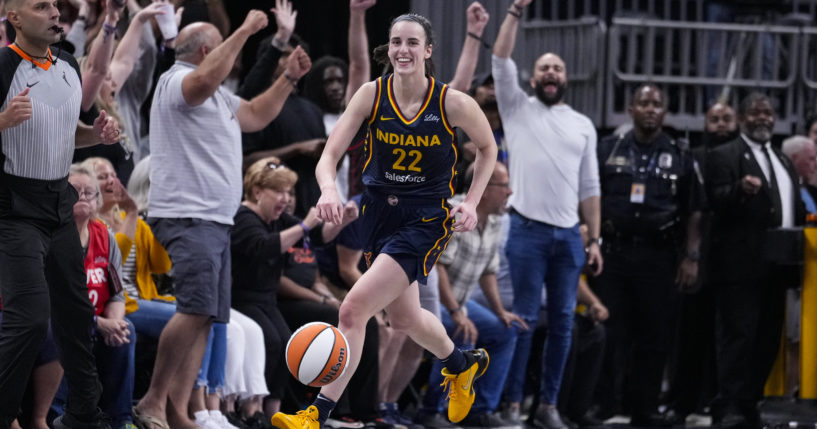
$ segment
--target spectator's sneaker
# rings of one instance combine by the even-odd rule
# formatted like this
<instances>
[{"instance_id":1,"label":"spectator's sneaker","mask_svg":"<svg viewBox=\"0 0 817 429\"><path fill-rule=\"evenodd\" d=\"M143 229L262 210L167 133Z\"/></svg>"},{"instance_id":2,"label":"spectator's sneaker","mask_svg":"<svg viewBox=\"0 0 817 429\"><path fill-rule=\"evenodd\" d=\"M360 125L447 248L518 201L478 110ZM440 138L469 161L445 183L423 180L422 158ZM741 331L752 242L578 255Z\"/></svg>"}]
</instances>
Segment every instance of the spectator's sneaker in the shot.
<instances>
[{"instance_id":1,"label":"spectator's sneaker","mask_svg":"<svg viewBox=\"0 0 817 429\"><path fill-rule=\"evenodd\" d=\"M223 429L240 429L238 426L234 425L218 410L210 410L209 412L210 416L210 420L216 423Z\"/></svg>"},{"instance_id":2,"label":"spectator's sneaker","mask_svg":"<svg viewBox=\"0 0 817 429\"><path fill-rule=\"evenodd\" d=\"M202 429L228 429L226 428L222 428L220 424L211 417L208 410L202 410L194 413L194 423Z\"/></svg>"},{"instance_id":3,"label":"spectator's sneaker","mask_svg":"<svg viewBox=\"0 0 817 429\"><path fill-rule=\"evenodd\" d=\"M379 410L381 419L394 425L399 426L411 427L413 424L412 420L404 416L400 411L397 403L386 403L384 402L379 404Z\"/></svg>"},{"instance_id":4,"label":"spectator's sneaker","mask_svg":"<svg viewBox=\"0 0 817 429\"><path fill-rule=\"evenodd\" d=\"M324 424L325 427L335 429L359 429L365 426L363 422L359 421L347 416L341 416L343 417L332 418L328 418Z\"/></svg>"},{"instance_id":5,"label":"spectator's sneaker","mask_svg":"<svg viewBox=\"0 0 817 429\"><path fill-rule=\"evenodd\" d=\"M234 426L238 427L240 429L249 429L250 425L243 419L241 417L238 412L232 411L234 412L229 412L224 415L228 422ZM264 417L263 421L266 422L266 420Z\"/></svg>"},{"instance_id":6,"label":"spectator's sneaker","mask_svg":"<svg viewBox=\"0 0 817 429\"><path fill-rule=\"evenodd\" d=\"M520 411L520 407L512 407L508 406L503 410L501 415L502 419L517 426L522 426L522 420Z\"/></svg>"},{"instance_id":7,"label":"spectator's sneaker","mask_svg":"<svg viewBox=\"0 0 817 429\"><path fill-rule=\"evenodd\" d=\"M402 425L398 425L388 422L382 418L378 418L364 423L364 428L367 429L408 429L407 427Z\"/></svg>"},{"instance_id":8,"label":"spectator's sneaker","mask_svg":"<svg viewBox=\"0 0 817 429\"><path fill-rule=\"evenodd\" d=\"M246 429L269 429L273 427L269 419L261 412L256 412L251 416L240 420L244 425ZM228 419L231 417L228 413Z\"/></svg>"},{"instance_id":9,"label":"spectator's sneaker","mask_svg":"<svg viewBox=\"0 0 817 429\"><path fill-rule=\"evenodd\" d=\"M53 424L54 429L111 429L110 420L107 415L99 410L98 409L96 415L89 421L81 421L72 415L67 413L61 415L54 419Z\"/></svg>"},{"instance_id":10,"label":"spectator's sneaker","mask_svg":"<svg viewBox=\"0 0 817 429\"><path fill-rule=\"evenodd\" d=\"M272 425L280 429L320 429L321 426L318 420L319 414L318 408L311 404L306 410L302 410L293 415L286 414L279 412L274 414L271 420Z\"/></svg>"},{"instance_id":11,"label":"spectator's sneaker","mask_svg":"<svg viewBox=\"0 0 817 429\"><path fill-rule=\"evenodd\" d=\"M444 392L448 388L448 417L451 422L457 423L461 421L468 415L475 398L475 393L473 387L474 381L485 373L489 362L489 355L485 349L482 348L474 350L464 351L466 362L466 370L457 374L450 374L446 368L443 368L442 374L445 378L442 384Z\"/></svg>"},{"instance_id":12,"label":"spectator's sneaker","mask_svg":"<svg viewBox=\"0 0 817 429\"><path fill-rule=\"evenodd\" d=\"M463 429L459 426L453 424L440 414L435 412L434 414L428 414L418 415L415 420L415 423L423 426L428 429Z\"/></svg>"},{"instance_id":13,"label":"spectator's sneaker","mask_svg":"<svg viewBox=\"0 0 817 429\"><path fill-rule=\"evenodd\" d=\"M535 413L533 421L534 426L544 429L569 429L569 428L562 419L558 411L555 407L547 407L543 405L540 405Z\"/></svg>"},{"instance_id":14,"label":"spectator's sneaker","mask_svg":"<svg viewBox=\"0 0 817 429\"><path fill-rule=\"evenodd\" d=\"M495 429L517 429L521 428L521 425L512 423L504 420L496 414L492 413L484 413L475 415L471 414L464 419L460 423L464 429L490 428Z\"/></svg>"}]
</instances>

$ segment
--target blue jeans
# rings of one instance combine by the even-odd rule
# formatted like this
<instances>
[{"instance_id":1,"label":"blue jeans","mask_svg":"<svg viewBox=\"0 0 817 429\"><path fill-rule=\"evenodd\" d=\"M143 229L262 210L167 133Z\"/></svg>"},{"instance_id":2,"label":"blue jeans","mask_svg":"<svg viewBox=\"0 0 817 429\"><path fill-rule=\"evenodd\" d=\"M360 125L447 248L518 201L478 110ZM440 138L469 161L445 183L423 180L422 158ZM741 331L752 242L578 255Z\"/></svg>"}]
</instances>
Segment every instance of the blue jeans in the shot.
<instances>
[{"instance_id":1,"label":"blue jeans","mask_svg":"<svg viewBox=\"0 0 817 429\"><path fill-rule=\"evenodd\" d=\"M130 342L118 347L107 346L99 334L95 334L95 341L93 349L100 379L103 387L103 393L100 399L100 408L111 417L111 428L121 428L128 423L132 423L131 409L133 404L133 398L135 371L135 357L136 335L133 323L127 317L123 320L128 323L130 332L129 338ZM51 407L57 414L62 414L68 392L67 379L63 378Z\"/></svg>"},{"instance_id":2,"label":"blue jeans","mask_svg":"<svg viewBox=\"0 0 817 429\"><path fill-rule=\"evenodd\" d=\"M225 380L225 369L227 349L227 333L226 324L217 322L213 322L201 366L197 377L196 388L207 386L207 393L212 393L221 392L224 386Z\"/></svg>"},{"instance_id":3,"label":"blue jeans","mask_svg":"<svg viewBox=\"0 0 817 429\"><path fill-rule=\"evenodd\" d=\"M471 410L472 416L495 411L500 401L504 384L507 377L514 351L517 335L515 327L507 328L501 320L490 310L474 301L469 299L465 304L468 317L474 324L478 331L477 345L486 348L490 357L490 363L485 374L475 382L475 390L476 398ZM423 401L423 412L428 413L438 412L442 410L443 391L440 385L443 380L441 373L443 366L439 359L435 359L430 373L428 388ZM449 335L452 336L456 327L447 310L443 309L441 319ZM456 347L463 349L473 349L475 344L466 344L454 339Z\"/></svg>"},{"instance_id":4,"label":"blue jeans","mask_svg":"<svg viewBox=\"0 0 817 429\"><path fill-rule=\"evenodd\" d=\"M578 224L570 228L562 228L531 220L513 212L506 249L514 292L514 312L524 319L531 328L537 324L544 282L547 294L548 333L543 352L543 375L540 390L542 402L556 405L562 377L571 344L571 336L579 275L585 262L585 256ZM522 402L526 369L530 353L533 329L526 331L520 330L506 388L507 399L512 402Z\"/></svg>"},{"instance_id":5,"label":"blue jeans","mask_svg":"<svg viewBox=\"0 0 817 429\"><path fill-rule=\"evenodd\" d=\"M145 335L158 340L164 327L176 311L176 306L174 302L158 301L152 301L137 299L138 306L138 310L132 313L127 316L133 323L138 334Z\"/></svg>"}]
</instances>

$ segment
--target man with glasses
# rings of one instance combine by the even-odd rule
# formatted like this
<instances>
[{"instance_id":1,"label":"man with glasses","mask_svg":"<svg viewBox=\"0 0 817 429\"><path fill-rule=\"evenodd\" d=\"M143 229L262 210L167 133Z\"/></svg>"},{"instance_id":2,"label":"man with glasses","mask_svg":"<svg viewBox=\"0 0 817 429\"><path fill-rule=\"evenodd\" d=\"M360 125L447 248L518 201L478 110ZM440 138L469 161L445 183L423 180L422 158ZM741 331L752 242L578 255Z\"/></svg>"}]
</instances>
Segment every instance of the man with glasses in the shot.
<instances>
[{"instance_id":1,"label":"man with glasses","mask_svg":"<svg viewBox=\"0 0 817 429\"><path fill-rule=\"evenodd\" d=\"M61 51L55 57L48 46L60 40L59 13L55 3L32 0L6 0L7 20L16 30L15 44L0 49L0 227L0 292L3 302L3 322L0 328L0 429L7 429L17 416L24 391L51 318L54 336L59 347L61 360L70 387L66 412L53 423L56 428L102 428L107 426L97 406L100 395L100 387L91 347L93 311L87 296L83 256L73 213L77 193L67 180L74 148L119 141L118 124L103 112L90 128L78 123L82 93L78 65L71 55Z\"/></svg>"}]
</instances>

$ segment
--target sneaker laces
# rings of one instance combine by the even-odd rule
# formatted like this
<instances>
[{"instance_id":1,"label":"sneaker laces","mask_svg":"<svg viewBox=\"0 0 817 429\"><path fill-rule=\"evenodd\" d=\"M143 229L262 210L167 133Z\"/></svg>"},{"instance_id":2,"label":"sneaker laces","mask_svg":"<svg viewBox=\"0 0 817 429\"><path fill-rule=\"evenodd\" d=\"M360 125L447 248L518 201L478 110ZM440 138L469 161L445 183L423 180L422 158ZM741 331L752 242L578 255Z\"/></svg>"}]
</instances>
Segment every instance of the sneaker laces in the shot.
<instances>
[{"instance_id":1,"label":"sneaker laces","mask_svg":"<svg viewBox=\"0 0 817 429\"><path fill-rule=\"evenodd\" d=\"M306 410L301 410L296 413L295 417L299 423L302 428L306 429L310 429L310 422L318 420L319 413L318 409L314 405L310 405Z\"/></svg>"},{"instance_id":2,"label":"sneaker laces","mask_svg":"<svg viewBox=\"0 0 817 429\"><path fill-rule=\"evenodd\" d=\"M455 388L454 384L457 378L457 375L448 375L444 374L444 381L439 385L443 387L443 392L448 391L447 399L450 401L456 400L458 393L459 389Z\"/></svg>"}]
</instances>

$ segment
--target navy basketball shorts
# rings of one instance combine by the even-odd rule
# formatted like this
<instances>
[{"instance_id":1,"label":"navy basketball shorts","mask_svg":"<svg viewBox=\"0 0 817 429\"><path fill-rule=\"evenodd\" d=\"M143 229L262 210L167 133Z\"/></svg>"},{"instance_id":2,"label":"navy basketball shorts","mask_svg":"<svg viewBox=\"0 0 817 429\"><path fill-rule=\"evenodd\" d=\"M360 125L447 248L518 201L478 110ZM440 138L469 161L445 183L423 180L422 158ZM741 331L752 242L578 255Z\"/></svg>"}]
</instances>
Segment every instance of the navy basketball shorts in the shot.
<instances>
[{"instance_id":1,"label":"navy basketball shorts","mask_svg":"<svg viewBox=\"0 0 817 429\"><path fill-rule=\"evenodd\" d=\"M429 273L447 245L452 235L453 218L449 218L451 207L445 198L419 198L402 195L380 193L376 191L366 190L361 201L361 213L363 250L367 265L371 265L377 256L382 253L390 255L401 266L411 283L415 280L424 285Z\"/></svg>"}]
</instances>

